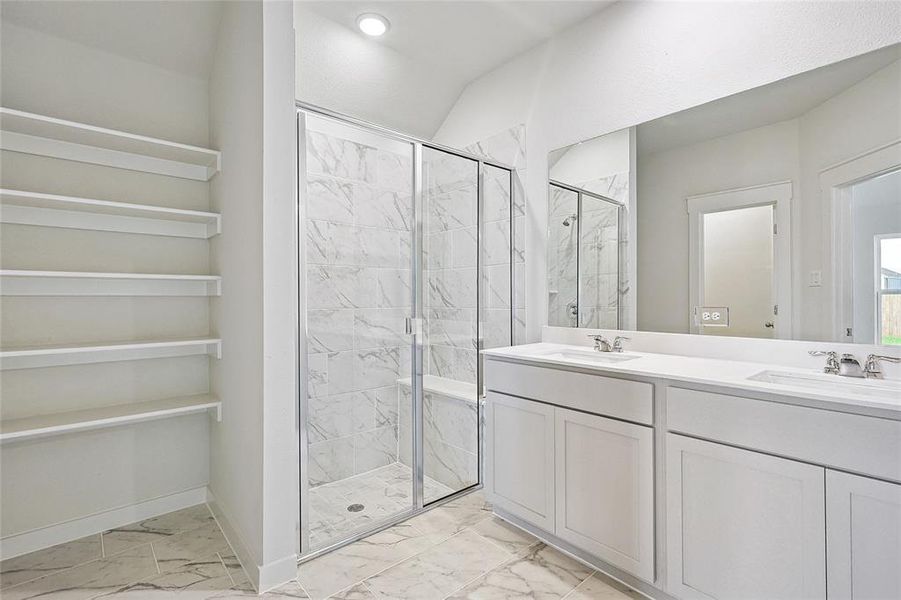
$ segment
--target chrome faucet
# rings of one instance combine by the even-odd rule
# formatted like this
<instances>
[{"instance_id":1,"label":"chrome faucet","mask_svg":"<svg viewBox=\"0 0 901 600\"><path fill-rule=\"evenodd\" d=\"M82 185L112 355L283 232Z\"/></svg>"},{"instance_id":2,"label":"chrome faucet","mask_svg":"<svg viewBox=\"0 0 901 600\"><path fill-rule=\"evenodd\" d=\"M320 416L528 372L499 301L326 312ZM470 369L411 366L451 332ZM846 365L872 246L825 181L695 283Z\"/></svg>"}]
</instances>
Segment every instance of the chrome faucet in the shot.
<instances>
[{"instance_id":1,"label":"chrome faucet","mask_svg":"<svg viewBox=\"0 0 901 600\"><path fill-rule=\"evenodd\" d=\"M874 354L869 354L867 357L864 368L864 377L871 378L882 379L882 372L879 366L879 361L884 361L896 363L901 362L901 358Z\"/></svg>"},{"instance_id":2,"label":"chrome faucet","mask_svg":"<svg viewBox=\"0 0 901 600\"><path fill-rule=\"evenodd\" d=\"M595 341L594 350L601 352L623 352L623 342L631 339L617 335L612 343L602 335L596 334L590 334L587 336Z\"/></svg>"},{"instance_id":3,"label":"chrome faucet","mask_svg":"<svg viewBox=\"0 0 901 600\"><path fill-rule=\"evenodd\" d=\"M839 366L839 375L844 377L863 378L865 377L864 371L859 362L852 354L844 353L841 358Z\"/></svg>"},{"instance_id":4,"label":"chrome faucet","mask_svg":"<svg viewBox=\"0 0 901 600\"><path fill-rule=\"evenodd\" d=\"M824 368L824 373L831 374L836 374L844 377L861 378L865 377L865 370L861 366L858 360L851 353L843 353L840 360L836 351L809 351L810 356L826 356L826 364Z\"/></svg>"}]
</instances>

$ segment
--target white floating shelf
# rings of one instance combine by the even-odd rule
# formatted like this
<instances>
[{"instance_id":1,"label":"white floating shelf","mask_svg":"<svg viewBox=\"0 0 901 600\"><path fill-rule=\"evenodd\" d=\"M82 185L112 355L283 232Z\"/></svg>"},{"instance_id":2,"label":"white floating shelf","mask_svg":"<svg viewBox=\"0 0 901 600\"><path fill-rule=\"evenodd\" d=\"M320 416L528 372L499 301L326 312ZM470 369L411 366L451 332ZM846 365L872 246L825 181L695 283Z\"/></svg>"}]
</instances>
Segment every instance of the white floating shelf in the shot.
<instances>
[{"instance_id":1,"label":"white floating shelf","mask_svg":"<svg viewBox=\"0 0 901 600\"><path fill-rule=\"evenodd\" d=\"M217 420L221 420L221 403L215 396L204 394L112 406L0 421L0 443L5 443L101 428L111 427L202 412L215 409Z\"/></svg>"},{"instance_id":2,"label":"white floating shelf","mask_svg":"<svg viewBox=\"0 0 901 600\"><path fill-rule=\"evenodd\" d=\"M23 270L12 270L2 269L0 273L0 295L5 296L219 296L221 292L221 277L208 275L145 274L127 273L51 271Z\"/></svg>"},{"instance_id":3,"label":"white floating shelf","mask_svg":"<svg viewBox=\"0 0 901 600\"><path fill-rule=\"evenodd\" d=\"M221 339L203 338L201 339L182 339L120 343L89 344L54 346L23 347L0 350L0 370L8 370L84 364L186 356L207 354L216 358L221 358Z\"/></svg>"},{"instance_id":4,"label":"white floating shelf","mask_svg":"<svg viewBox=\"0 0 901 600\"><path fill-rule=\"evenodd\" d=\"M7 150L169 176L204 181L209 180L220 168L220 153L214 150L75 122L7 108L0 108L0 148Z\"/></svg>"},{"instance_id":5,"label":"white floating shelf","mask_svg":"<svg viewBox=\"0 0 901 600\"><path fill-rule=\"evenodd\" d=\"M206 239L221 232L220 215L215 213L108 201L5 189L0 189L0 222L4 223L78 229Z\"/></svg>"}]
</instances>

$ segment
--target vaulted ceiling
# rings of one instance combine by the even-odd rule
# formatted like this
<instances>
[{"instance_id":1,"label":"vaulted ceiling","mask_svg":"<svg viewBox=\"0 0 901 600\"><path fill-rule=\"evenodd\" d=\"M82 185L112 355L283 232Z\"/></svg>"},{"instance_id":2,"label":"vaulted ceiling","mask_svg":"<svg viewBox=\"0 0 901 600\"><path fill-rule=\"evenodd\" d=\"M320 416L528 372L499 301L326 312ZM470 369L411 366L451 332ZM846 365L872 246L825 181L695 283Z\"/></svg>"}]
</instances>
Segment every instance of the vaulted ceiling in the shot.
<instances>
[{"instance_id":1,"label":"vaulted ceiling","mask_svg":"<svg viewBox=\"0 0 901 600\"><path fill-rule=\"evenodd\" d=\"M377 1L365 2L304 1L295 3L295 27L297 31L298 98L426 138L435 133L466 84L613 3L609 0L583 1ZM355 28L357 15L369 12L381 14L391 22L390 30L382 38L367 38Z\"/></svg>"}]
</instances>

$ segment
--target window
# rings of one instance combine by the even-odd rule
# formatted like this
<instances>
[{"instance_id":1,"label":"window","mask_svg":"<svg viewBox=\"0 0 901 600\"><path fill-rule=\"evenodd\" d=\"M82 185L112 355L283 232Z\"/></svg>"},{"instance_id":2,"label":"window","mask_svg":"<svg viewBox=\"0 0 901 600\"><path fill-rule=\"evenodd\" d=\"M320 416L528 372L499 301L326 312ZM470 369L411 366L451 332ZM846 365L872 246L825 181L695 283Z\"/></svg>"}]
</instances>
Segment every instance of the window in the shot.
<instances>
[{"instance_id":1,"label":"window","mask_svg":"<svg viewBox=\"0 0 901 600\"><path fill-rule=\"evenodd\" d=\"M877 287L876 292L877 322L877 338L883 345L901 345L901 233L876 236L875 245L876 258L875 262Z\"/></svg>"}]
</instances>

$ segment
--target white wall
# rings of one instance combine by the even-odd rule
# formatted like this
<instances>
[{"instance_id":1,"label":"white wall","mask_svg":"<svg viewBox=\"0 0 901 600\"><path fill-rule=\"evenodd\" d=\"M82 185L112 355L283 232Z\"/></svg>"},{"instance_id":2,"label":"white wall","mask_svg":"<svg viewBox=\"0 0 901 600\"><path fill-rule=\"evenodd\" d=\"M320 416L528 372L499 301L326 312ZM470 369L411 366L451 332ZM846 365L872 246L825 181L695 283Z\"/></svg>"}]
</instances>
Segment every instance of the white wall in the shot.
<instances>
[{"instance_id":1,"label":"white wall","mask_svg":"<svg viewBox=\"0 0 901 600\"><path fill-rule=\"evenodd\" d=\"M211 441L211 490L215 499L214 509L250 577L263 590L291 578L296 568L298 503L298 450L296 430L295 349L296 273L293 76L293 37L291 3L226 3L220 27L220 37L210 81L212 145L223 152L222 171L211 187L212 207L222 213L223 231L212 243L212 267L223 276L223 296L213 302L212 327L223 338L223 358L212 370L214 390L223 402L223 421L212 429Z\"/></svg>"},{"instance_id":2,"label":"white wall","mask_svg":"<svg viewBox=\"0 0 901 600\"><path fill-rule=\"evenodd\" d=\"M529 338L538 339L540 325L546 321L545 250L547 152L551 150L639 123L901 41L898 25L900 5L894 2L852 2L784 3L620 2L468 85L435 137L438 142L460 147L520 123L525 123L530 165L527 186L530 213L527 227Z\"/></svg>"},{"instance_id":3,"label":"white wall","mask_svg":"<svg viewBox=\"0 0 901 600\"><path fill-rule=\"evenodd\" d=\"M195 502L201 499L209 477L208 416L196 415L3 446L0 452L0 519L5 548L20 547L27 542L10 543L10 538L53 540L56 533L41 535L56 525L192 490ZM207 145L208 83L3 22L0 32L0 100L3 106L194 144ZM3 345L61 344L209 335L209 311L207 298L4 297L0 314ZM202 393L209 389L206 356L8 371L2 375L2 419ZM15 225L0 226L0 254L3 268L119 272L208 273L209 255L205 240ZM210 197L206 183L3 151L0 155L1 187L207 211Z\"/></svg>"},{"instance_id":4,"label":"white wall","mask_svg":"<svg viewBox=\"0 0 901 600\"><path fill-rule=\"evenodd\" d=\"M832 336L831 273L830 254L824 250L826 225L823 220L826 213L820 193L820 172L841 162L901 138L901 61L897 61L805 114L800 120L801 170L800 174L801 200L793 209L793 228L799 243L793 244L798 260L793 268L796 300L794 322L801 324L794 334L798 339L827 340ZM807 287L807 275L810 270L822 270L823 280L821 287ZM804 235L797 236L797 226L804 226Z\"/></svg>"}]
</instances>

